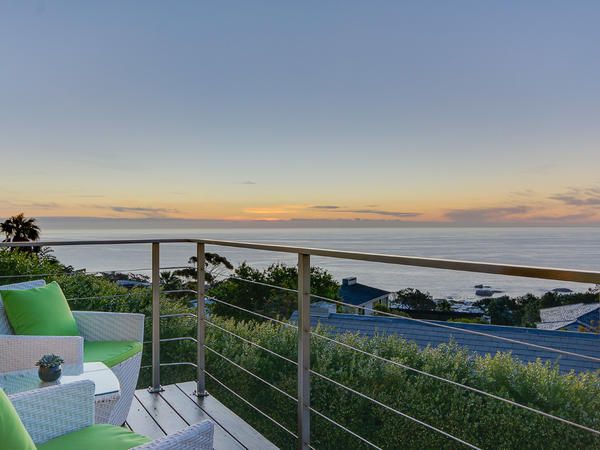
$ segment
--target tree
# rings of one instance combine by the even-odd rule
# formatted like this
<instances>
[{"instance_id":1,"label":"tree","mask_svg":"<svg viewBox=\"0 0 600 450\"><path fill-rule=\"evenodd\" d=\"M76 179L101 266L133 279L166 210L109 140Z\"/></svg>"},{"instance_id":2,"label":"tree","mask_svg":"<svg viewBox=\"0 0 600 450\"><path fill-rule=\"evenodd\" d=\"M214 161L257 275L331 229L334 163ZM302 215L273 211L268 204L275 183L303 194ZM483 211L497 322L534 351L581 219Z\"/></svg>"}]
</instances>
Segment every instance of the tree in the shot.
<instances>
[{"instance_id":1,"label":"tree","mask_svg":"<svg viewBox=\"0 0 600 450\"><path fill-rule=\"evenodd\" d=\"M502 297L485 299L490 301L487 304L487 312L490 317L491 324L498 325L515 325L513 317L513 311L510 307L515 303L509 298L505 296Z\"/></svg>"},{"instance_id":2,"label":"tree","mask_svg":"<svg viewBox=\"0 0 600 450\"><path fill-rule=\"evenodd\" d=\"M6 235L4 242L30 242L39 240L41 231L39 226L36 223L36 218L26 218L23 213L19 214L11 217L0 223L0 231ZM40 251L40 247L22 247L23 250L30 251Z\"/></svg>"},{"instance_id":3,"label":"tree","mask_svg":"<svg viewBox=\"0 0 600 450\"><path fill-rule=\"evenodd\" d=\"M444 299L443 299L436 304L436 311L446 312L450 312L452 310L451 305L451 304L448 300Z\"/></svg>"},{"instance_id":4,"label":"tree","mask_svg":"<svg viewBox=\"0 0 600 450\"><path fill-rule=\"evenodd\" d=\"M246 319L256 319L255 316L219 302L218 300L222 300L240 307L272 317L278 317L289 318L293 311L297 310L297 302L298 296L296 292L298 273L296 267L279 263L274 264L263 270L253 268L243 262L235 270L232 278L219 282L214 283L208 294L217 300L213 306L212 313ZM316 267L311 267L311 292L315 301L321 300L316 296L339 300L339 284L330 273L323 269Z\"/></svg>"},{"instance_id":5,"label":"tree","mask_svg":"<svg viewBox=\"0 0 600 450\"><path fill-rule=\"evenodd\" d=\"M214 282L219 277L223 276L227 270L232 270L235 268L227 258L216 253L205 252L205 274L206 272L205 280L210 283ZM189 258L188 263L194 266L174 271L174 275L179 276L192 281L195 283L197 280L197 271L196 267L197 263L197 256L193 256Z\"/></svg>"},{"instance_id":6,"label":"tree","mask_svg":"<svg viewBox=\"0 0 600 450\"><path fill-rule=\"evenodd\" d=\"M397 292L397 301L407 306L411 309L416 310L435 310L436 305L432 297L428 292L426 293L414 288L406 288Z\"/></svg>"},{"instance_id":7,"label":"tree","mask_svg":"<svg viewBox=\"0 0 600 450\"><path fill-rule=\"evenodd\" d=\"M182 281L174 272L170 271L161 271L160 274L160 283L164 291L174 291L183 289Z\"/></svg>"}]
</instances>

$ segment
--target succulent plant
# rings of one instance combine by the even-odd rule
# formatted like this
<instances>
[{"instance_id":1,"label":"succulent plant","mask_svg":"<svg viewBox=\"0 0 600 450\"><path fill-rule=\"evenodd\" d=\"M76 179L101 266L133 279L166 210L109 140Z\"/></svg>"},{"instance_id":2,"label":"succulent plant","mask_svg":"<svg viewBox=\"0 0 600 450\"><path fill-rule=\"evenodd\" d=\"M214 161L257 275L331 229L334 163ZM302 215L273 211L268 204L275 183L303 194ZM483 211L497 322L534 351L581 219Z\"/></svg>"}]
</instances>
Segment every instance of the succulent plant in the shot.
<instances>
[{"instance_id":1,"label":"succulent plant","mask_svg":"<svg viewBox=\"0 0 600 450\"><path fill-rule=\"evenodd\" d=\"M36 362L36 366L45 367L50 368L57 367L64 363L64 361L60 356L53 354L46 354L38 361Z\"/></svg>"}]
</instances>

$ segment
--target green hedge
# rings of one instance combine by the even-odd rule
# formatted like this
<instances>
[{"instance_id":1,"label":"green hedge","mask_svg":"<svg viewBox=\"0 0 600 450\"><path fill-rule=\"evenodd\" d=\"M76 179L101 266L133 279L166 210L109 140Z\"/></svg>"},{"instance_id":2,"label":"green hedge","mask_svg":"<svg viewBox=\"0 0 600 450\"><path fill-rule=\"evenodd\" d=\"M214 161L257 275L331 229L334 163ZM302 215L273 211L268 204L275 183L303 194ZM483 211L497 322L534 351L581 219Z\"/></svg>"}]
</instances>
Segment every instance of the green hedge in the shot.
<instances>
[{"instance_id":1,"label":"green hedge","mask_svg":"<svg viewBox=\"0 0 600 450\"><path fill-rule=\"evenodd\" d=\"M567 448L600 448L600 439L589 433L524 410L406 370L313 336L312 343L312 366L314 370L399 410L483 448L521 449L526 448L562 449ZM350 333L335 338L361 349L433 374L481 389L600 430L600 378L598 373L561 375L556 367L539 362L523 365L507 354L476 358L464 349L452 344L420 350L416 346L397 337L363 338ZM313 375L312 380L312 406L383 448L441 449L462 448L459 444ZM208 351L206 368L221 381L291 430L295 431L295 403ZM296 367L214 328L209 328L208 345L292 395L296 389ZM219 325L294 360L296 356L296 334L294 330L266 323L240 322L212 317ZM208 382L209 391L282 448L293 448L293 440L213 382ZM362 448L364 444L313 414L312 423L313 445L318 448Z\"/></svg>"}]
</instances>

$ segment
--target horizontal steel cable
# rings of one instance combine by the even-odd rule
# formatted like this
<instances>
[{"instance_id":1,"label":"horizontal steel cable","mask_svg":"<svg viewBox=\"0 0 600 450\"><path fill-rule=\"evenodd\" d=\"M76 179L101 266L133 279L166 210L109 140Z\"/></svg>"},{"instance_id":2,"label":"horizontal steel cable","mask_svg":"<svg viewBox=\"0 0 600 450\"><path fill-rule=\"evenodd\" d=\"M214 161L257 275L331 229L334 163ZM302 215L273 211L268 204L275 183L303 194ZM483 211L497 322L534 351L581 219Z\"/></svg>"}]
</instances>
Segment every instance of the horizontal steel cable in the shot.
<instances>
[{"instance_id":1,"label":"horizontal steel cable","mask_svg":"<svg viewBox=\"0 0 600 450\"><path fill-rule=\"evenodd\" d=\"M195 368L197 368L197 364L189 362L174 362L170 363L160 363L159 365L162 367L167 366L165 367L174 366L183 366L181 365L191 366ZM141 369L146 369L151 368L154 366L150 365L140 366Z\"/></svg>"},{"instance_id":2,"label":"horizontal steel cable","mask_svg":"<svg viewBox=\"0 0 600 450\"><path fill-rule=\"evenodd\" d=\"M463 328L458 326L447 325L415 318L396 315L392 313L377 310L365 307L361 307L315 294L310 294L311 298L315 298L344 306L350 307L355 309L358 308L381 315L403 320L415 322L434 327L449 329L453 331L482 336L494 339L521 345L561 354L580 358L596 362L600 362L600 358L592 356L554 348L528 342ZM246 279L235 277L230 277L231 279L253 283L290 292L297 292L297 290L290 289Z\"/></svg>"},{"instance_id":3,"label":"horizontal steel cable","mask_svg":"<svg viewBox=\"0 0 600 450\"><path fill-rule=\"evenodd\" d=\"M151 271L151 268L136 268L132 269L121 269L109 270L91 271L87 271L75 270L71 272L67 272L45 273L39 274L35 273L27 274L5 275L0 275L0 279L9 278L18 278L37 277L35 276L43 277L65 275L91 275L107 273L114 273L119 272L123 273L130 272L134 272ZM191 266L170 266L168 267L161 267L160 270L169 270L180 269L195 268Z\"/></svg>"},{"instance_id":4,"label":"horizontal steel cable","mask_svg":"<svg viewBox=\"0 0 600 450\"><path fill-rule=\"evenodd\" d=\"M206 323L243 341L251 345L261 349L290 363L297 366L297 362L290 359L280 354L260 345L253 342L214 323L206 319L205 323Z\"/></svg>"},{"instance_id":5,"label":"horizontal steel cable","mask_svg":"<svg viewBox=\"0 0 600 450\"><path fill-rule=\"evenodd\" d=\"M278 422L273 418L269 415L265 413L257 407L251 403L243 397L234 391L207 371L205 370L203 372L229 392L234 395L245 403L252 408L268 419L280 428L285 431L292 436L297 439L298 437L297 435Z\"/></svg>"},{"instance_id":6,"label":"horizontal steel cable","mask_svg":"<svg viewBox=\"0 0 600 450\"><path fill-rule=\"evenodd\" d=\"M419 374L425 376L450 384L457 387L471 391L508 404L546 417L589 432L600 435L600 431L554 415L519 403L511 400L467 385L438 376L374 354L345 343L311 331L311 335L318 337L331 342L385 362Z\"/></svg>"},{"instance_id":7,"label":"horizontal steel cable","mask_svg":"<svg viewBox=\"0 0 600 450\"><path fill-rule=\"evenodd\" d=\"M413 417L362 393L351 388L328 377L310 369L310 373L347 390L352 393L372 402L394 413L412 421L424 427L443 435L448 438L460 443L472 449L481 450L480 448L461 439L455 436L423 421Z\"/></svg>"},{"instance_id":8,"label":"horizontal steel cable","mask_svg":"<svg viewBox=\"0 0 600 450\"><path fill-rule=\"evenodd\" d=\"M204 345L204 347L213 353L220 357L234 366L262 382L278 392L283 395L295 402L299 401L293 396L276 386L238 364L229 358L208 346L209 345Z\"/></svg>"},{"instance_id":9,"label":"horizontal steel cable","mask_svg":"<svg viewBox=\"0 0 600 450\"><path fill-rule=\"evenodd\" d=\"M366 444L378 450L382 450L382 449L356 433L344 426L322 413L318 411L311 407L310 406L310 411L314 413L318 416L324 419L348 433L360 440Z\"/></svg>"}]
</instances>

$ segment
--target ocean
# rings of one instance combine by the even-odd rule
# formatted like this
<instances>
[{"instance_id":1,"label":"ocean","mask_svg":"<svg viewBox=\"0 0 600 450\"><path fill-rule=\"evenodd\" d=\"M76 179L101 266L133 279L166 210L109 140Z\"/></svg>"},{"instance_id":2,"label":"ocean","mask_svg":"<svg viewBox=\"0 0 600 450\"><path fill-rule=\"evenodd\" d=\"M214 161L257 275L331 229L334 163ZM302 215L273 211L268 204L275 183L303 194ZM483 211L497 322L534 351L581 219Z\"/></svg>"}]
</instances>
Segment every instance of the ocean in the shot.
<instances>
[{"instance_id":1,"label":"ocean","mask_svg":"<svg viewBox=\"0 0 600 450\"><path fill-rule=\"evenodd\" d=\"M108 225L104 222L90 220L75 227L71 220L40 220L43 240L182 238L209 238L264 243L271 243L410 256L431 257L501 263L593 270L600 270L600 228L457 228L453 227L351 228L209 228L173 226L168 223L147 227L135 228L117 221ZM311 263L329 270L340 281L343 277L356 276L359 282L392 291L410 287L429 292L436 298L450 298L458 300L476 300L475 286L481 284L490 286L508 295L515 296L527 293L540 294L555 288L569 288L575 291L584 291L594 286L583 284L412 267L314 257ZM55 254L63 263L93 271L134 271L148 274L151 260L149 244L118 246L54 247ZM261 269L275 262L293 264L297 261L295 255L262 251L209 246L206 250L224 255L236 265L244 261ZM195 253L194 244L163 244L161 248L161 267L186 265L187 259Z\"/></svg>"}]
</instances>

